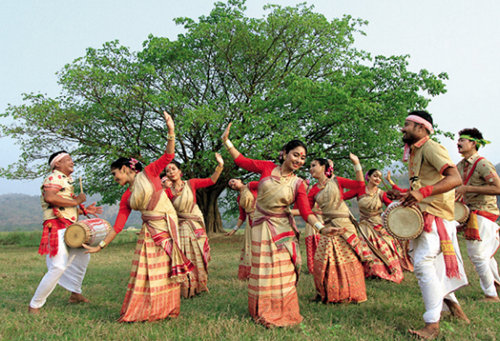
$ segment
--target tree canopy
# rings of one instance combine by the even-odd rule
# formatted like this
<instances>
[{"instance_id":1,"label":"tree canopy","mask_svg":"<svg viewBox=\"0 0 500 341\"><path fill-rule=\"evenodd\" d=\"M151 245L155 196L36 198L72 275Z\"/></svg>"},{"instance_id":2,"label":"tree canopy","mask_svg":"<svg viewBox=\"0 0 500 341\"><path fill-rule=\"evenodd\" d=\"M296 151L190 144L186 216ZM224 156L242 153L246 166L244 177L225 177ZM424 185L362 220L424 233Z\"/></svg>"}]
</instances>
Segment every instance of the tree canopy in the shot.
<instances>
[{"instance_id":1,"label":"tree canopy","mask_svg":"<svg viewBox=\"0 0 500 341\"><path fill-rule=\"evenodd\" d=\"M108 168L111 162L121 156L133 157L147 164L162 155L167 142L167 134L161 113L166 109L176 122L176 158L183 163L184 178L210 177L216 165L213 153L223 149L220 137L228 122L233 122L230 139L244 155L251 158L274 160L285 143L295 137L308 143L309 157L327 157L336 161L336 174L348 175L351 170L348 154L352 152L359 156L364 167L387 165L402 155L399 128L409 110L425 108L432 97L444 93L446 73L436 75L426 70L415 73L407 69L409 56L375 56L354 47L355 36L364 34L361 29L368 22L347 15L330 20L305 4L288 7L265 5L266 15L259 19L247 17L243 0L230 0L226 3L216 3L210 14L194 20L189 18L178 18L174 20L186 30L174 40L150 35L140 51L132 51L115 41L105 43L101 49L88 48L86 55L65 66L58 74L61 93L55 99L39 94L25 94L23 105L9 105L2 117L15 118L14 124L0 126L0 135L16 138L23 150L19 161L0 171L0 176L13 179L38 177L48 171L46 160L53 151L66 148L83 171L87 193L102 193L104 202L113 204L124 190L113 184ZM207 220L209 231L220 229L217 199L231 177L247 179L251 176L227 160L225 169L217 184L199 193L199 202Z\"/></svg>"}]
</instances>

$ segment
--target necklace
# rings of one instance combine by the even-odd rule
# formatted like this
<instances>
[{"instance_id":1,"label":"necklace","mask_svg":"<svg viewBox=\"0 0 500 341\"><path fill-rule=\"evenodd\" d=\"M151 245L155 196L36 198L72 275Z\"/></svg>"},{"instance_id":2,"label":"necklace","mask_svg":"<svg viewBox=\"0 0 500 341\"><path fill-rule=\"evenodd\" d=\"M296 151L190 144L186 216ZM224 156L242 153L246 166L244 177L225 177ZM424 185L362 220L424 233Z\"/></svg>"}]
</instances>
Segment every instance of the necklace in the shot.
<instances>
[{"instance_id":1,"label":"necklace","mask_svg":"<svg viewBox=\"0 0 500 341\"><path fill-rule=\"evenodd\" d=\"M327 178L322 182L318 184L319 189L320 188L324 188L326 185L326 183L331 179Z\"/></svg>"},{"instance_id":2,"label":"necklace","mask_svg":"<svg viewBox=\"0 0 500 341\"><path fill-rule=\"evenodd\" d=\"M287 175L283 175L282 172L282 168L280 165L280 181L288 180L290 177L294 176L294 172L293 171L289 174Z\"/></svg>"},{"instance_id":3,"label":"necklace","mask_svg":"<svg viewBox=\"0 0 500 341\"><path fill-rule=\"evenodd\" d=\"M376 192L378 188L376 185L373 189L369 189L368 185L367 187L366 185L366 191L368 195L373 196Z\"/></svg>"},{"instance_id":4,"label":"necklace","mask_svg":"<svg viewBox=\"0 0 500 341\"><path fill-rule=\"evenodd\" d=\"M181 184L180 188L178 188L174 186L172 187L175 189L176 193L178 193L182 192L182 191L184 187L184 182L181 182Z\"/></svg>"}]
</instances>

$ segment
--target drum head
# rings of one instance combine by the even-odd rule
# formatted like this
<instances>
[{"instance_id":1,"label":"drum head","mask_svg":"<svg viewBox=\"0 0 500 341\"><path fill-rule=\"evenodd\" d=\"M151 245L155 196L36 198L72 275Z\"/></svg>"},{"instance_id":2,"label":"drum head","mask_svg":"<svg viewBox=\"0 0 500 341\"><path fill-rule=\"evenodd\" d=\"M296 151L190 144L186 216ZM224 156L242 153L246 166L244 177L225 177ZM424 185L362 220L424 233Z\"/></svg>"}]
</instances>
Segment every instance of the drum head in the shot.
<instances>
[{"instance_id":1,"label":"drum head","mask_svg":"<svg viewBox=\"0 0 500 341\"><path fill-rule=\"evenodd\" d=\"M64 239L66 243L69 247L76 248L80 248L82 244L86 242L87 236L87 235L86 231L84 227L77 223L75 223L67 228L65 232Z\"/></svg>"},{"instance_id":2,"label":"drum head","mask_svg":"<svg viewBox=\"0 0 500 341\"><path fill-rule=\"evenodd\" d=\"M469 210L467 206L460 202L455 202L454 207L454 220L461 224L467 221L469 214Z\"/></svg>"},{"instance_id":3,"label":"drum head","mask_svg":"<svg viewBox=\"0 0 500 341\"><path fill-rule=\"evenodd\" d=\"M421 213L417 210L413 208L400 206L396 206L391 209L387 214L386 221L387 225L386 227L389 232L396 238L404 240L413 239L419 236L423 229L423 217Z\"/></svg>"}]
</instances>

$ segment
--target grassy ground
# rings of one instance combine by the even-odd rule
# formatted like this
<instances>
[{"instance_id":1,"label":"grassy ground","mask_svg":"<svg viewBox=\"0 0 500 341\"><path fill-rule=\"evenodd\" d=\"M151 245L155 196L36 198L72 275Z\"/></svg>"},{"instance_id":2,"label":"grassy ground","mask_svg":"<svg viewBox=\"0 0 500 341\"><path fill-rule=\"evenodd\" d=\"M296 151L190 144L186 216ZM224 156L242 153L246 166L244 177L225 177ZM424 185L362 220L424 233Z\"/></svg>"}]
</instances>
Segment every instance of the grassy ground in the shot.
<instances>
[{"instance_id":1,"label":"grassy ground","mask_svg":"<svg viewBox=\"0 0 500 341\"><path fill-rule=\"evenodd\" d=\"M307 274L305 263L298 287L299 300L304 322L295 327L267 329L252 322L248 313L246 283L237 280L237 270L242 238L241 234L232 237L216 236L211 237L212 259L210 265L209 292L192 299L182 301L180 318L150 323L121 324L114 322L118 318L128 279L131 260L135 244L127 241L137 237L132 234L122 236L121 243L115 243L99 254L93 255L84 282L84 294L93 301L89 304L72 305L66 302L70 294L59 286L54 290L39 316L27 315L28 304L40 280L46 271L45 258L37 255L37 246L24 246L14 245L0 246L0 340L259 340L407 340L412 338L407 332L407 328L418 328L423 325L422 318L424 307L419 288L414 275L406 273L404 281L399 285L380 280L367 280L368 301L358 305L326 305L307 301L315 292L312 276ZM495 340L500 337L500 324L496 321L500 315L500 304L489 304L478 301L483 297L477 277L466 255L464 241L460 240L470 285L457 292L457 296L472 323L468 325L449 316L442 316L440 340ZM301 251L305 262L305 248L302 244Z\"/></svg>"}]
</instances>

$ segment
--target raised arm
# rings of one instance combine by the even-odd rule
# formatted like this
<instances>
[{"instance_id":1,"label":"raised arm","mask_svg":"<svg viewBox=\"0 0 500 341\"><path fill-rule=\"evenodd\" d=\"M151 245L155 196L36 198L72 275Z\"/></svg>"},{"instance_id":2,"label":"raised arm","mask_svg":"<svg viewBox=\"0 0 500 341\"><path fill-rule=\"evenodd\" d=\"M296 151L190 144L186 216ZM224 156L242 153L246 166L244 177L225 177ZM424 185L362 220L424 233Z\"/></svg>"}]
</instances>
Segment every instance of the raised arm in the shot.
<instances>
[{"instance_id":1,"label":"raised arm","mask_svg":"<svg viewBox=\"0 0 500 341\"><path fill-rule=\"evenodd\" d=\"M220 154L219 153L215 153L215 156L218 163L218 165L215 170L211 177L212 182L215 184L220 176L221 172L222 173L224 165L224 161Z\"/></svg>"},{"instance_id":2,"label":"raised arm","mask_svg":"<svg viewBox=\"0 0 500 341\"><path fill-rule=\"evenodd\" d=\"M229 124L224 132L222 136L222 140L224 145L232 158L235 159L240 155L240 153L234 146L229 139L229 134L232 123L229 123Z\"/></svg>"},{"instance_id":3,"label":"raised arm","mask_svg":"<svg viewBox=\"0 0 500 341\"><path fill-rule=\"evenodd\" d=\"M168 140L165 152L159 159L146 166L145 169L149 176L154 177L158 177L168 164L174 159L175 153L175 126L173 120L169 114L164 110L164 117L166 124L168 132L167 136L167 140Z\"/></svg>"},{"instance_id":4,"label":"raised arm","mask_svg":"<svg viewBox=\"0 0 500 341\"><path fill-rule=\"evenodd\" d=\"M360 164L359 158L354 154L352 153L350 153L349 157L353 163L354 169L356 173L356 181L359 181L364 183L364 178L362 168Z\"/></svg>"}]
</instances>

